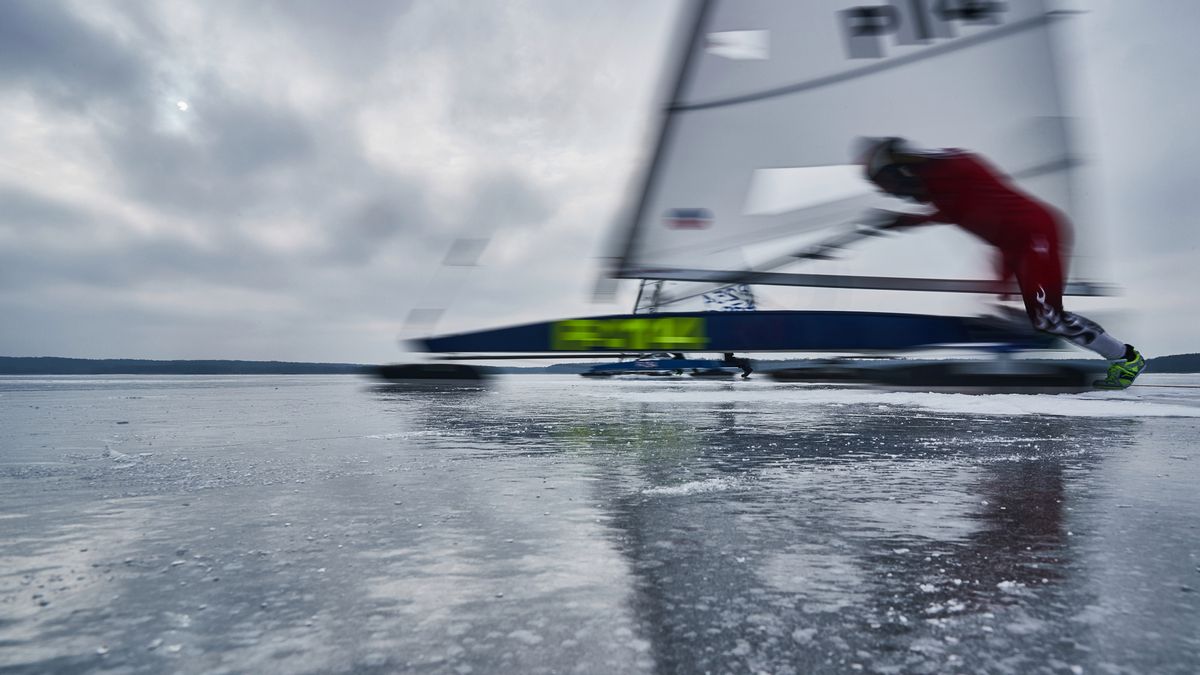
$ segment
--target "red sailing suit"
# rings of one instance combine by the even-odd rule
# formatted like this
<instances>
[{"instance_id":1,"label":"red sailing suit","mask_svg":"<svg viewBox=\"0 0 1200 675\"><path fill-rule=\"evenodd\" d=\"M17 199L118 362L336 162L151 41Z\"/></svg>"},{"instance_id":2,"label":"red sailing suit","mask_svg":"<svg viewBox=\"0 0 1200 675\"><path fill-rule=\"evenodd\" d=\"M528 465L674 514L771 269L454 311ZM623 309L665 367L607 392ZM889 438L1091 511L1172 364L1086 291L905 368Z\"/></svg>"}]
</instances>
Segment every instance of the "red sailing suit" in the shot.
<instances>
[{"instance_id":1,"label":"red sailing suit","mask_svg":"<svg viewBox=\"0 0 1200 675\"><path fill-rule=\"evenodd\" d=\"M999 270L1002 281L1015 276L1032 323L1040 329L1044 312L1043 302L1061 314L1063 288L1066 269L1065 259L1070 245L1070 233L1066 220L1052 207L1020 191L1003 175L974 154L959 150L947 150L911 167L925 189L924 200L936 207L934 214L904 219L896 225L902 227L932 222L952 223L979 237L997 248L1000 254Z\"/></svg>"}]
</instances>

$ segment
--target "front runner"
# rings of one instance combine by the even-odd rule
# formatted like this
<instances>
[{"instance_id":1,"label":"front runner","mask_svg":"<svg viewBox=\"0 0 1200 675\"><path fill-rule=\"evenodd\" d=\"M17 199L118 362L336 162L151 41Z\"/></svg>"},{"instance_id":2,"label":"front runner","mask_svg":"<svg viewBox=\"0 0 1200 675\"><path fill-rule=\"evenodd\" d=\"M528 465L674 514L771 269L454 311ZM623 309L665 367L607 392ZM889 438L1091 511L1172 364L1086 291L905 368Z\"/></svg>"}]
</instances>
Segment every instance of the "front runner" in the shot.
<instances>
[{"instance_id":1,"label":"front runner","mask_svg":"<svg viewBox=\"0 0 1200 675\"><path fill-rule=\"evenodd\" d=\"M1062 298L1065 275L1065 256L1070 244L1065 218L1047 205L1022 192L1005 177L977 156L959 149L928 151L912 148L901 137L864 139L860 158L868 180L889 194L933 205L937 211L928 215L897 214L881 228L904 228L935 222L955 224L989 243L1000 251L1001 279L1016 277L1033 328L1056 335L1113 361L1105 379L1093 382L1096 388L1125 389L1146 366L1142 355L1131 345L1120 342L1086 317L1063 310Z\"/></svg>"}]
</instances>

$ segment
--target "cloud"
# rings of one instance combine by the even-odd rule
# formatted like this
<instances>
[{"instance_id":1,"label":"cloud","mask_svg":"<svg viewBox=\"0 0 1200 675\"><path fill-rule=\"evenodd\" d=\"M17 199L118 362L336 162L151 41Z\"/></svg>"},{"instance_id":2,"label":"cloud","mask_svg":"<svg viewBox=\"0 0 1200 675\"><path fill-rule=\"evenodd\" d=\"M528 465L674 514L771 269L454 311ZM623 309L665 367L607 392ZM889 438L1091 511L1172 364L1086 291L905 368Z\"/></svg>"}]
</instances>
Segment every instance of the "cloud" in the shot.
<instances>
[{"instance_id":1,"label":"cloud","mask_svg":"<svg viewBox=\"0 0 1200 675\"><path fill-rule=\"evenodd\" d=\"M63 202L17 186L0 184L0 227L6 226L30 230L35 228L73 226L84 220L85 216L84 212Z\"/></svg>"},{"instance_id":2,"label":"cloud","mask_svg":"<svg viewBox=\"0 0 1200 675\"><path fill-rule=\"evenodd\" d=\"M137 91L148 76L148 64L119 42L96 30L70 12L67 4L34 0L8 0L0 4L0 85L26 87L60 106L78 109L93 100L124 96Z\"/></svg>"},{"instance_id":3,"label":"cloud","mask_svg":"<svg viewBox=\"0 0 1200 675\"><path fill-rule=\"evenodd\" d=\"M250 3L133 1L112 3L0 0L0 329L0 354L56 354L78 356L277 358L334 361L381 361L396 357L395 338L412 308L445 308L438 329L455 330L596 312L587 302L603 243L647 150L646 133L654 124L653 99L679 3L610 2L586 3L521 0L506 3L284 0ZM1196 47L1168 41L1136 2L1099 5L1089 65L1102 69L1097 147L1103 170L1096 200L1123 228L1140 227L1138 245L1154 251L1194 246L1187 184L1199 148L1186 133L1194 105L1185 85ZM1138 292L1154 294L1154 274L1136 272Z\"/></svg>"},{"instance_id":4,"label":"cloud","mask_svg":"<svg viewBox=\"0 0 1200 675\"><path fill-rule=\"evenodd\" d=\"M1098 189L1091 193L1113 231L1113 250L1127 252L1132 243L1135 255L1145 252L1170 253L1184 246L1200 246L1200 230L1194 227L1194 208L1188 198L1200 150L1200 137L1192 133L1197 103L1193 86L1195 64L1200 61L1200 43L1170 32L1162 17L1169 15L1174 26L1191 26L1200 22L1200 3L1184 2L1148 4L1098 0L1080 26L1085 49L1077 67L1084 81L1085 110L1094 129L1087 150L1099 161Z\"/></svg>"},{"instance_id":5,"label":"cloud","mask_svg":"<svg viewBox=\"0 0 1200 675\"><path fill-rule=\"evenodd\" d=\"M438 231L434 215L428 209L420 187L410 182L396 180L389 190L367 195L347 213L327 226L328 238L324 253L330 260L343 264L359 264L369 260L399 237L406 235L404 243L411 254L419 254L418 245L432 246L433 242L422 236L422 230Z\"/></svg>"},{"instance_id":6,"label":"cloud","mask_svg":"<svg viewBox=\"0 0 1200 675\"><path fill-rule=\"evenodd\" d=\"M483 231L507 227L537 227L553 215L554 209L548 195L535 188L529 180L512 170L502 170L478 176L471 190L470 205L465 221Z\"/></svg>"},{"instance_id":7,"label":"cloud","mask_svg":"<svg viewBox=\"0 0 1200 675\"><path fill-rule=\"evenodd\" d=\"M174 357L205 356L297 358L319 360L382 360L395 351L394 339L410 309L444 299L452 321L462 324L530 311L578 313L590 282L563 278L580 274L638 151L628 145L649 116L643 63L661 49L650 40L672 8L631 2L581 6L551 3L356 2L351 9L323 2L291 0L232 6L197 2L1 3L2 30L22 37L0 47L0 165L0 313L20 319L0 333L0 354L55 348L47 353ZM87 335L71 333L66 315L86 320ZM447 256L476 263L476 268L446 267ZM52 340L38 340L37 331L58 331ZM277 336L276 355L261 353L271 342Z\"/></svg>"},{"instance_id":8,"label":"cloud","mask_svg":"<svg viewBox=\"0 0 1200 675\"><path fill-rule=\"evenodd\" d=\"M387 60L380 57L392 49L396 27L412 10L412 0L356 0L351 6L322 0L272 0L246 9L252 16L267 23L294 42L300 50L313 55L312 64L322 64L340 74L353 74L360 78L387 67Z\"/></svg>"},{"instance_id":9,"label":"cloud","mask_svg":"<svg viewBox=\"0 0 1200 675\"><path fill-rule=\"evenodd\" d=\"M304 163L312 160L316 147L304 121L291 111L265 101L249 99L213 83L194 91L194 102L188 108L185 130L176 130L156 125L152 112L133 102L119 116L105 120L96 131L105 143L105 158L116 166L118 176L130 194L140 202L184 213L200 212L228 216L279 196L274 181L304 168Z\"/></svg>"}]
</instances>

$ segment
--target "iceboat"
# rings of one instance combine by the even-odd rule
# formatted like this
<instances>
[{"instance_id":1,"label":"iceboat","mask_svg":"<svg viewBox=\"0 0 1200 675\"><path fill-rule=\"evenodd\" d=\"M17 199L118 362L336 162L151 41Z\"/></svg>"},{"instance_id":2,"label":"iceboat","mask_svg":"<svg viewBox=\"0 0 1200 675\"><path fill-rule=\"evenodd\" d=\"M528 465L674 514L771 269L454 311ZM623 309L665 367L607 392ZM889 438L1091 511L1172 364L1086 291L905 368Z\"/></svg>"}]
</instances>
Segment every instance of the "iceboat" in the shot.
<instances>
[{"instance_id":1,"label":"iceboat","mask_svg":"<svg viewBox=\"0 0 1200 675\"><path fill-rule=\"evenodd\" d=\"M914 206L875 191L851 162L851 145L860 136L903 136L927 147L962 147L987 157L1025 190L1077 220L1078 158L1071 146L1071 117L1056 51L1072 12L1056 11L1040 0L861 3L849 0L815 3L727 0L687 3L681 14L653 149L610 251L608 277L640 282L639 302L631 314L574 318L419 339L421 348L453 358L600 356L662 352L705 353L821 352L894 354L935 347L966 347L1012 354L1056 345L1021 322L980 316L980 299L1017 291L988 277L990 249L954 227L934 227L900 236L883 236L862 218L873 210L912 211ZM996 382L996 369L954 367L947 372L926 368L897 369L892 375L917 388L924 378L957 387ZM1038 386L1081 389L1092 370L1063 363L1045 368L1027 364L1013 370ZM1088 275L1096 251L1076 248L1065 295L1108 296L1114 288ZM751 298L750 307L713 307L707 299L728 295ZM781 296L766 310L765 290Z\"/></svg>"}]
</instances>

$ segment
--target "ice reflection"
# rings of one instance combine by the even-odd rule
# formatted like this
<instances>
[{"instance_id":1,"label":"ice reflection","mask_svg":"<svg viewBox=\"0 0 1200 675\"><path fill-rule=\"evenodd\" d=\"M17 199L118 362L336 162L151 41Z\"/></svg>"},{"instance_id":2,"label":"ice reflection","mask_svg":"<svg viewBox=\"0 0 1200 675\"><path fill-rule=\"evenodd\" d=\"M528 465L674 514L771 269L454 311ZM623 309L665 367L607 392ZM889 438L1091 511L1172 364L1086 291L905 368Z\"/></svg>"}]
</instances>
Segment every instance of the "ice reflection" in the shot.
<instances>
[{"instance_id":1,"label":"ice reflection","mask_svg":"<svg viewBox=\"0 0 1200 675\"><path fill-rule=\"evenodd\" d=\"M1119 445L1128 437L1129 427L1079 420L942 418L935 420L858 412L823 420L800 435L736 424L725 410L714 410L724 443L694 452L686 466L652 464L641 467L652 483L674 474L737 476L741 487L717 496L702 488L689 492L646 491L615 501L614 535L640 580L636 607L655 645L657 662L671 670L698 671L731 667L778 672L865 667L877 670L989 669L999 656L963 643L996 635L1048 637L1059 618L1049 607L1089 602L1060 583L1074 564L1063 505L1068 498L1066 466L1086 473L1092 460L1078 457L1078 445ZM1050 656L1075 657L1052 645L1015 658L1037 664ZM930 439L964 437L978 438L973 447L931 448ZM1021 438L1026 450L1015 454L1011 438ZM742 449L737 458L720 448Z\"/></svg>"},{"instance_id":2,"label":"ice reflection","mask_svg":"<svg viewBox=\"0 0 1200 675\"><path fill-rule=\"evenodd\" d=\"M634 576L631 610L659 669L688 672L732 668L783 672L849 668L937 670L993 667L1000 655L974 644L979 639L999 646L1022 636L1048 637L1061 618L1049 607L1090 603L1075 584L1062 583L1075 567L1064 503L1070 500L1068 472L1083 482L1097 457L1085 448L1119 448L1139 425L1100 419L920 414L874 405L811 405L791 410L745 406L732 402L672 407L637 399L586 412L579 403L517 412L504 405L478 410L470 418L441 415L441 423L507 448L553 448L569 454L596 476L594 497L610 515L608 536ZM1019 659L1075 658L1052 644Z\"/></svg>"}]
</instances>

